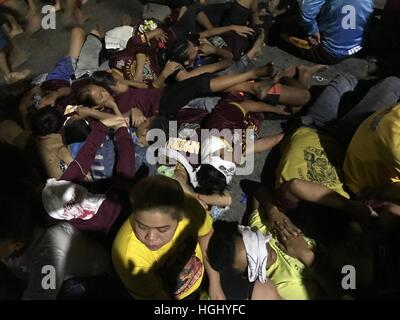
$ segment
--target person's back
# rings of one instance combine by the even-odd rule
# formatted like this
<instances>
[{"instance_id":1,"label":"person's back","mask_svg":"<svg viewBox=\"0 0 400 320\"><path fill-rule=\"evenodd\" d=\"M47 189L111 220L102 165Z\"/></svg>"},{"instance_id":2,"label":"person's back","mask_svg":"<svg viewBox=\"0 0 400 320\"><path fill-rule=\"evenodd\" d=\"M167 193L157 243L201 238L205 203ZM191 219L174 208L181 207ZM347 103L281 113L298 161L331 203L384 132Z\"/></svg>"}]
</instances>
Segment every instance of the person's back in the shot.
<instances>
[{"instance_id":1,"label":"person's back","mask_svg":"<svg viewBox=\"0 0 400 320\"><path fill-rule=\"evenodd\" d=\"M338 58L343 58L354 54L362 49L364 38L364 33L371 15L373 11L374 5L372 0L327 0L323 1L319 0L303 0L301 6L301 17L302 23L309 35L315 34L319 32L321 36L321 42L325 50L330 54Z\"/></svg>"},{"instance_id":2,"label":"person's back","mask_svg":"<svg viewBox=\"0 0 400 320\"><path fill-rule=\"evenodd\" d=\"M400 103L392 108L379 111L375 113L363 122L355 134L347 150L344 165L345 179L348 186L352 191L356 193L367 187L378 187L389 183L400 182L400 153L398 137L400 133Z\"/></svg>"}]
</instances>

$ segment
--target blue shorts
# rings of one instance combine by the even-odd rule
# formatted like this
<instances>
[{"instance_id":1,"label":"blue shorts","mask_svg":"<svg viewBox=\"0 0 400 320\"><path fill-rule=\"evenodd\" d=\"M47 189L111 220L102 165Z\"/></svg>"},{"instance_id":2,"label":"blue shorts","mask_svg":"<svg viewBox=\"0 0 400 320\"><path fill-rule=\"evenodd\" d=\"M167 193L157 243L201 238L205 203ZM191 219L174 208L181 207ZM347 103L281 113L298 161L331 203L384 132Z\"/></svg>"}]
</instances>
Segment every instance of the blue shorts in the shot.
<instances>
[{"instance_id":1,"label":"blue shorts","mask_svg":"<svg viewBox=\"0 0 400 320\"><path fill-rule=\"evenodd\" d=\"M71 81L71 77L74 73L76 68L77 59L67 56L59 60L57 64L54 69L50 72L48 74L45 80L45 81L54 80L62 80L70 82Z\"/></svg>"}]
</instances>

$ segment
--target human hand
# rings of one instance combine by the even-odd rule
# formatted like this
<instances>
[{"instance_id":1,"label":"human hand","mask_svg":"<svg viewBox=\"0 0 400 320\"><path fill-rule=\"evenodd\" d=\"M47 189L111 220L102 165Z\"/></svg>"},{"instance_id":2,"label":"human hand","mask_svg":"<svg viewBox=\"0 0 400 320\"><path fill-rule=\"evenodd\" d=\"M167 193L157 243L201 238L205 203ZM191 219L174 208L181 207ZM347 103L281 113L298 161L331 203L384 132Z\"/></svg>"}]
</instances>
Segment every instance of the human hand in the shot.
<instances>
[{"instance_id":1,"label":"human hand","mask_svg":"<svg viewBox=\"0 0 400 320\"><path fill-rule=\"evenodd\" d=\"M290 219L282 212L277 208L275 206L273 209L269 210L268 215L268 221L269 225L273 227L276 224L285 225L288 232L295 236L299 235L303 234L302 233L301 229L294 225Z\"/></svg>"},{"instance_id":2,"label":"human hand","mask_svg":"<svg viewBox=\"0 0 400 320\"><path fill-rule=\"evenodd\" d=\"M171 75L177 70L181 68L181 64L178 63L173 61L168 61L165 66L162 72L162 75L166 78L167 78Z\"/></svg>"},{"instance_id":3,"label":"human hand","mask_svg":"<svg viewBox=\"0 0 400 320\"><path fill-rule=\"evenodd\" d=\"M321 44L321 37L319 32L318 32L314 34L313 34L308 37L309 42L314 46L317 46Z\"/></svg>"},{"instance_id":4,"label":"human hand","mask_svg":"<svg viewBox=\"0 0 400 320\"><path fill-rule=\"evenodd\" d=\"M119 128L124 127L128 127L128 125L125 118L121 116L116 116L101 120L100 120L104 125L110 128L113 128L116 132Z\"/></svg>"},{"instance_id":5,"label":"human hand","mask_svg":"<svg viewBox=\"0 0 400 320\"><path fill-rule=\"evenodd\" d=\"M246 26L236 25L232 25L231 28L231 30L241 36L246 37L253 35L255 31L251 28Z\"/></svg>"},{"instance_id":6,"label":"human hand","mask_svg":"<svg viewBox=\"0 0 400 320\"><path fill-rule=\"evenodd\" d=\"M216 47L212 45L212 44L207 41L201 41L200 48L199 46L199 51L205 55L206 56L212 55L216 53Z\"/></svg>"},{"instance_id":7,"label":"human hand","mask_svg":"<svg viewBox=\"0 0 400 320\"><path fill-rule=\"evenodd\" d=\"M167 42L168 38L168 35L165 33L158 35L154 38L157 40L157 41L163 43L163 44Z\"/></svg>"},{"instance_id":8,"label":"human hand","mask_svg":"<svg viewBox=\"0 0 400 320\"><path fill-rule=\"evenodd\" d=\"M302 234L294 235L289 231L289 226L286 220L283 224L278 222L274 226L274 233L278 239L279 243L279 247L288 255L298 259L302 262L307 266L311 266L314 260L314 253L309 247Z\"/></svg>"},{"instance_id":9,"label":"human hand","mask_svg":"<svg viewBox=\"0 0 400 320\"><path fill-rule=\"evenodd\" d=\"M224 293L220 285L214 285L210 283L209 288L209 294L210 300L226 300L225 294Z\"/></svg>"},{"instance_id":10,"label":"human hand","mask_svg":"<svg viewBox=\"0 0 400 320\"><path fill-rule=\"evenodd\" d=\"M131 110L130 117L131 124L135 127L137 127L143 123L147 119L143 114L143 113L140 109L136 108L132 108Z\"/></svg>"}]
</instances>

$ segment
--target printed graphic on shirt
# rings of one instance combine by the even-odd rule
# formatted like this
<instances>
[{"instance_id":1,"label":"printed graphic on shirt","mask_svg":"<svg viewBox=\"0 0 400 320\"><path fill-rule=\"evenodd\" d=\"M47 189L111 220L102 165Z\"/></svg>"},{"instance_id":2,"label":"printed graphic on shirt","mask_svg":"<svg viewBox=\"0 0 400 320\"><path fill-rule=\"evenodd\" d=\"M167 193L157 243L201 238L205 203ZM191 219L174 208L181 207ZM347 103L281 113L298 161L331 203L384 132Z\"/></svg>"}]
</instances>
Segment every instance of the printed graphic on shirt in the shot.
<instances>
[{"instance_id":1,"label":"printed graphic on shirt","mask_svg":"<svg viewBox=\"0 0 400 320\"><path fill-rule=\"evenodd\" d=\"M189 237L182 243L181 243L173 256L169 257L167 261L161 267L159 271L164 283L164 285L168 292L177 298L191 289L202 276L203 266L201 260L196 256L195 251L197 243L193 237Z\"/></svg>"},{"instance_id":2,"label":"printed graphic on shirt","mask_svg":"<svg viewBox=\"0 0 400 320\"><path fill-rule=\"evenodd\" d=\"M339 178L336 171L334 166L330 163L326 154L324 150L322 149L311 147L307 147L304 151L304 158L307 163L307 177L303 177L301 173L300 174L302 179L324 185L330 188L333 188L339 184L340 184Z\"/></svg>"},{"instance_id":3,"label":"printed graphic on shirt","mask_svg":"<svg viewBox=\"0 0 400 320\"><path fill-rule=\"evenodd\" d=\"M134 79L136 72L136 63L137 65L136 59L130 58L128 59L122 59L117 61L116 64L116 68L124 73L125 78L132 80ZM152 71L150 59L148 56L146 56L144 65L143 74L143 80L152 81L156 80L157 78L156 74Z\"/></svg>"}]
</instances>

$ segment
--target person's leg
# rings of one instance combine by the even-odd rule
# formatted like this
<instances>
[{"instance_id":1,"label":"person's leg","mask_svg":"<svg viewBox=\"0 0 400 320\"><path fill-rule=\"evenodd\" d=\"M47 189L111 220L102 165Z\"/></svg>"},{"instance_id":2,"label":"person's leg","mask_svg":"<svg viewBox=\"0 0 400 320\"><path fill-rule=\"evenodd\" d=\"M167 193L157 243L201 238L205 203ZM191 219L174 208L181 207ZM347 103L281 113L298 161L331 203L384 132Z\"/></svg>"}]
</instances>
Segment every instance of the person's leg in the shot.
<instances>
[{"instance_id":1,"label":"person's leg","mask_svg":"<svg viewBox=\"0 0 400 320\"><path fill-rule=\"evenodd\" d=\"M233 75L227 75L213 78L212 74L204 74L176 83L170 85L165 88L160 103L160 114L169 117L175 116L181 108L189 103L193 99L204 96L210 96L212 93L221 92L238 84L249 80L264 76L268 71L269 66L264 66L244 73Z\"/></svg>"},{"instance_id":2,"label":"person's leg","mask_svg":"<svg viewBox=\"0 0 400 320\"><path fill-rule=\"evenodd\" d=\"M345 93L353 91L357 85L358 81L355 77L349 74L338 74L328 85L309 110L306 115L302 117L302 121L304 125L309 125L313 124L318 127L324 127L327 123L331 121L336 120L341 98L342 98Z\"/></svg>"},{"instance_id":3,"label":"person's leg","mask_svg":"<svg viewBox=\"0 0 400 320\"><path fill-rule=\"evenodd\" d=\"M243 110L246 114L250 112L256 113L259 112L265 113L263 112L269 112L284 115L290 115L284 110L284 106L273 106L262 102L250 100L246 100L240 103L240 104Z\"/></svg>"},{"instance_id":4,"label":"person's leg","mask_svg":"<svg viewBox=\"0 0 400 320\"><path fill-rule=\"evenodd\" d=\"M201 5L196 3L190 5L182 17L171 27L172 31L176 34L177 38L183 37L187 34L196 32L196 18L201 10Z\"/></svg>"},{"instance_id":5,"label":"person's leg","mask_svg":"<svg viewBox=\"0 0 400 320\"><path fill-rule=\"evenodd\" d=\"M29 7L28 12L26 16L27 22L27 26L26 30L28 34L32 34L39 30L41 27L41 16L38 11L36 0L27 0L28 6Z\"/></svg>"},{"instance_id":6,"label":"person's leg","mask_svg":"<svg viewBox=\"0 0 400 320\"><path fill-rule=\"evenodd\" d=\"M197 23L201 25L204 29L208 30L214 28L213 24L211 22L208 17L205 13L206 12L201 11L197 14L196 19Z\"/></svg>"},{"instance_id":7,"label":"person's leg","mask_svg":"<svg viewBox=\"0 0 400 320\"><path fill-rule=\"evenodd\" d=\"M345 115L339 122L340 129L344 132L347 139L350 139L361 123L369 116L376 111L385 109L394 105L400 100L400 78L396 77L388 77L370 89L365 97L361 101L361 102Z\"/></svg>"},{"instance_id":8,"label":"person's leg","mask_svg":"<svg viewBox=\"0 0 400 320\"><path fill-rule=\"evenodd\" d=\"M270 65L265 65L265 66L248 71L243 73L232 75L226 75L214 78L210 82L210 88L211 92L221 92L249 80L256 79L260 77L267 76L270 71Z\"/></svg>"},{"instance_id":9,"label":"person's leg","mask_svg":"<svg viewBox=\"0 0 400 320\"><path fill-rule=\"evenodd\" d=\"M0 71L2 72L4 79L6 83L11 84L24 79L30 75L32 70L26 69L19 72L13 72L10 66L10 65L6 52L7 41L3 33L0 30Z\"/></svg>"},{"instance_id":10,"label":"person's leg","mask_svg":"<svg viewBox=\"0 0 400 320\"><path fill-rule=\"evenodd\" d=\"M53 70L49 72L46 77L45 81L54 80L63 80L69 83L75 71L77 66L77 58L78 60L83 45L85 41L85 32L82 28L76 27L71 30L69 50L66 56L59 60L57 64Z\"/></svg>"},{"instance_id":11,"label":"person's leg","mask_svg":"<svg viewBox=\"0 0 400 320\"><path fill-rule=\"evenodd\" d=\"M265 33L262 31L256 40L253 46L246 55L242 56L239 60L226 69L217 73L218 76L226 75L244 72L249 70L255 68L255 62L261 53L265 45L264 41L265 39Z\"/></svg>"},{"instance_id":12,"label":"person's leg","mask_svg":"<svg viewBox=\"0 0 400 320\"><path fill-rule=\"evenodd\" d=\"M71 30L69 47L68 56L78 59L79 56L84 43L85 42L86 34L83 28L79 27L76 27Z\"/></svg>"},{"instance_id":13,"label":"person's leg","mask_svg":"<svg viewBox=\"0 0 400 320\"><path fill-rule=\"evenodd\" d=\"M280 133L275 135L271 136L264 137L257 140L256 140L252 146L246 148L246 155L264 152L271 149L280 143L284 137L284 133Z\"/></svg>"},{"instance_id":14,"label":"person's leg","mask_svg":"<svg viewBox=\"0 0 400 320\"><path fill-rule=\"evenodd\" d=\"M77 79L86 73L91 74L99 69L99 56L102 49L102 44L101 40L102 35L100 31L96 28L90 32L85 41L83 45L77 62L77 66L75 72L75 76Z\"/></svg>"}]
</instances>

